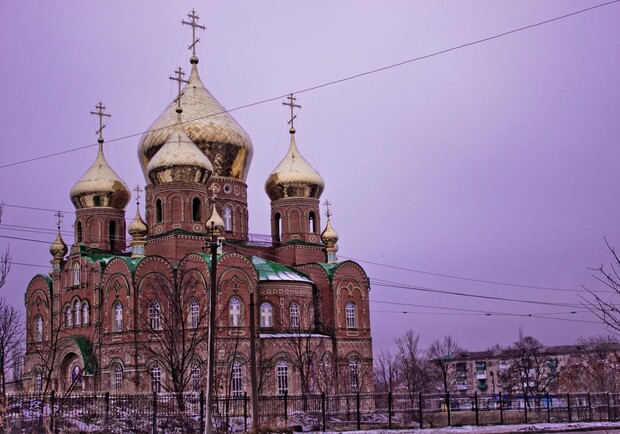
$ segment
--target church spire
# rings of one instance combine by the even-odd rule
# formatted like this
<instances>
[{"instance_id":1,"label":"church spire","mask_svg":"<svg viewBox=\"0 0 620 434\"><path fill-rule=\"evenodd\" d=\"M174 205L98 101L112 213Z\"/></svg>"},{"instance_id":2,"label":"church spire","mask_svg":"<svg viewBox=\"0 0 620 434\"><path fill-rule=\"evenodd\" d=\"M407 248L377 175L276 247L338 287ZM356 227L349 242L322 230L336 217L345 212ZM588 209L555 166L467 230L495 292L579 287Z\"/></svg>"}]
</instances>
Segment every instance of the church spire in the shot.
<instances>
[{"instance_id":1,"label":"church spire","mask_svg":"<svg viewBox=\"0 0 620 434\"><path fill-rule=\"evenodd\" d=\"M325 247L327 255L327 262L332 264L337 262L337 258L336 254L338 250L338 246L337 242L339 238L337 233L331 224L331 216L332 214L330 210L331 203L327 200L325 200L324 204L326 208L325 214L327 218L327 222L325 228L321 234L321 239Z\"/></svg>"},{"instance_id":2,"label":"church spire","mask_svg":"<svg viewBox=\"0 0 620 434\"><path fill-rule=\"evenodd\" d=\"M52 272L59 271L64 261L64 257L68 250L67 246L64 242L61 235L60 230L62 219L64 216L59 210L55 215L57 219L57 236L50 246L49 250L52 257L51 263L53 267Z\"/></svg>"},{"instance_id":3,"label":"church spire","mask_svg":"<svg viewBox=\"0 0 620 434\"><path fill-rule=\"evenodd\" d=\"M140 257L144 256L144 247L146 243L145 238L148 232L148 229L140 214L139 201L142 190L138 185L133 189L136 193L136 214L128 229L129 234L133 237L130 243L132 252L132 257Z\"/></svg>"}]
</instances>

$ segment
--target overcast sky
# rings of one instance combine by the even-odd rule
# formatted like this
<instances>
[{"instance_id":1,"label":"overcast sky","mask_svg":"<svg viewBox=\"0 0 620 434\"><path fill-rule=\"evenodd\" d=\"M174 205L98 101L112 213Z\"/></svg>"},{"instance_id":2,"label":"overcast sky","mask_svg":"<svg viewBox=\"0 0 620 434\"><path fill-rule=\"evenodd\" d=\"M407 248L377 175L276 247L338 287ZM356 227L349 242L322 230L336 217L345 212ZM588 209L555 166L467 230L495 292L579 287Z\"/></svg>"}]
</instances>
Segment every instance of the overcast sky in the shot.
<instances>
[{"instance_id":1,"label":"overcast sky","mask_svg":"<svg viewBox=\"0 0 620 434\"><path fill-rule=\"evenodd\" d=\"M573 343L578 337L607 333L581 305L582 285L601 290L588 268L611 262L603 237L620 247L619 223L620 149L620 2L550 23L337 84L298 94L297 143L300 151L327 183L322 198L332 201L333 224L340 236L340 258L360 261L371 279L371 324L375 353L410 328L421 335L422 347L449 334L470 350L482 350L494 344L508 345L518 339L519 329L548 345ZM109 1L105 2L16 0L3 2L0 18L0 93L3 103L0 118L0 199L7 204L0 229L0 248L10 245L15 263L2 294L22 310L25 287L33 274L49 271L49 243L54 239L55 213L21 207L66 211L62 229L66 244L73 242L70 188L95 159L96 147L15 165L11 164L96 143L97 119L89 114L100 99L112 115L105 130L107 160L130 188L145 185L136 154L140 136L175 96L176 86L168 78L179 65L189 72L191 29L179 23L193 7L208 30L199 34L199 69L205 85L228 110L455 47L594 6L603 1L337 1L203 2L193 1ZM249 187L250 233L269 234L269 203L263 183L288 149L287 108L278 100L231 112L253 140L254 156L247 181ZM126 212L131 218L136 210L133 198ZM541 304L501 300L527 300Z\"/></svg>"}]
</instances>

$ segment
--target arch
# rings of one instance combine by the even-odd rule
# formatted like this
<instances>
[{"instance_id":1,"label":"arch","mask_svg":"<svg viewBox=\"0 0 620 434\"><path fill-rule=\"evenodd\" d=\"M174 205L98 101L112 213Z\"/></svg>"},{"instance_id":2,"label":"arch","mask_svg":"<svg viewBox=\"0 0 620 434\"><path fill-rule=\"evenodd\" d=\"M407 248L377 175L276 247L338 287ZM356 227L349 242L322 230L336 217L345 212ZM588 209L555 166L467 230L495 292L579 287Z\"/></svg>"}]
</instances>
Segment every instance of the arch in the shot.
<instances>
[{"instance_id":1,"label":"arch","mask_svg":"<svg viewBox=\"0 0 620 434\"><path fill-rule=\"evenodd\" d=\"M260 309L260 328L269 328L273 327L273 305L269 302L262 302Z\"/></svg>"},{"instance_id":2,"label":"arch","mask_svg":"<svg viewBox=\"0 0 620 434\"><path fill-rule=\"evenodd\" d=\"M34 336L35 342L42 342L43 340L43 318L41 314L37 314L35 317L34 322L34 329L35 331Z\"/></svg>"},{"instance_id":3,"label":"arch","mask_svg":"<svg viewBox=\"0 0 620 434\"><path fill-rule=\"evenodd\" d=\"M111 371L112 375L112 387L114 391L118 392L122 391L123 387L123 376L124 370L123 365L119 362L115 362Z\"/></svg>"},{"instance_id":4,"label":"arch","mask_svg":"<svg viewBox=\"0 0 620 434\"><path fill-rule=\"evenodd\" d=\"M288 394L289 390L289 375L288 364L286 360L280 359L276 364L276 391L277 395L281 395Z\"/></svg>"},{"instance_id":5,"label":"arch","mask_svg":"<svg viewBox=\"0 0 620 434\"><path fill-rule=\"evenodd\" d=\"M150 366L149 373L151 377L151 388L154 393L160 393L162 390L162 371L159 363L155 362Z\"/></svg>"},{"instance_id":6,"label":"arch","mask_svg":"<svg viewBox=\"0 0 620 434\"><path fill-rule=\"evenodd\" d=\"M168 208L168 221L175 222L175 220L182 221L186 221L185 216L186 210L184 210L184 201L182 197L178 194L174 194L167 198ZM180 217L175 217L175 213L180 213Z\"/></svg>"},{"instance_id":7,"label":"arch","mask_svg":"<svg viewBox=\"0 0 620 434\"><path fill-rule=\"evenodd\" d=\"M302 220L302 214L299 210L295 208L296 209L290 209L288 213L287 220L288 225L287 232L290 233L295 233L306 232L305 228L306 226Z\"/></svg>"}]
</instances>

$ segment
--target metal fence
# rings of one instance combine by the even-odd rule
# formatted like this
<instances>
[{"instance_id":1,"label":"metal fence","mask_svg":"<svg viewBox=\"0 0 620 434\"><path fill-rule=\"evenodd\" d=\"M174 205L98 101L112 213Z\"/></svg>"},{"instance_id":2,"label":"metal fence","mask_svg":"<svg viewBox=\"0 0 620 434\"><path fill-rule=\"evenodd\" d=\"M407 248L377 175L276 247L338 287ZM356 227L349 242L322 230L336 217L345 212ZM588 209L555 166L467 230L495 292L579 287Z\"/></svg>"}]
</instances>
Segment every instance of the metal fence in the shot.
<instances>
[{"instance_id":1,"label":"metal fence","mask_svg":"<svg viewBox=\"0 0 620 434\"><path fill-rule=\"evenodd\" d=\"M457 395L391 393L385 394L369 394L282 396L259 397L260 426L276 431L288 427L296 431L310 431L421 428L452 426L548 423L588 421L616 421L620 419L620 394L602 393L573 393L558 395L539 395L535 396L491 394ZM113 394L105 393L73 394L68 396L32 394L7 394L4 419L7 433L38 432L79 433L86 432L119 433L201 433L205 431L205 395L201 392L178 395L165 393L151 394ZM216 398L213 405L213 426L217 432L235 432L246 431L253 426L248 395L238 397Z\"/></svg>"}]
</instances>

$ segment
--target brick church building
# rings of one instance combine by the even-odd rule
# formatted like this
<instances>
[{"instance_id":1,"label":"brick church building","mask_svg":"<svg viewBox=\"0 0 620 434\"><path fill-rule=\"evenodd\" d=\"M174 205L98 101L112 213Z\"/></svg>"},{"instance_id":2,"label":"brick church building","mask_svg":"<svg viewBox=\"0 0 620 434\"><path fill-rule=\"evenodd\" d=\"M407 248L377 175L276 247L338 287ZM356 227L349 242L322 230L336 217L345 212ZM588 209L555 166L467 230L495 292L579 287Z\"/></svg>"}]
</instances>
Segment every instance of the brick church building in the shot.
<instances>
[{"instance_id":1,"label":"brick church building","mask_svg":"<svg viewBox=\"0 0 620 434\"><path fill-rule=\"evenodd\" d=\"M198 390L205 387L208 368L210 319L214 322L215 393L236 396L256 390L261 395L372 391L372 350L369 304L369 280L361 266L352 261L337 261L338 237L330 222L329 202L325 201L326 223L321 223L320 198L325 186L322 176L304 159L296 146L293 109L297 107L292 94L286 103L291 108L289 150L271 174L266 174L265 189L271 204L271 234L261 239L249 236L246 180L254 150L249 135L207 90L200 78L194 36L188 81L177 69L179 93L142 137L138 145L138 159L144 174L144 221L139 206L141 188L136 187L136 218L125 220L131 192L107 162L104 153L103 123L107 115L101 102L93 114L99 116L99 148L93 164L71 189L70 196L75 208L74 243L68 248L59 232L50 247L52 270L33 277L26 290L27 338L24 374L26 390L66 392L72 390L123 392ZM193 10L188 25L201 30ZM215 304L211 310L210 299L215 289Z\"/></svg>"}]
</instances>

